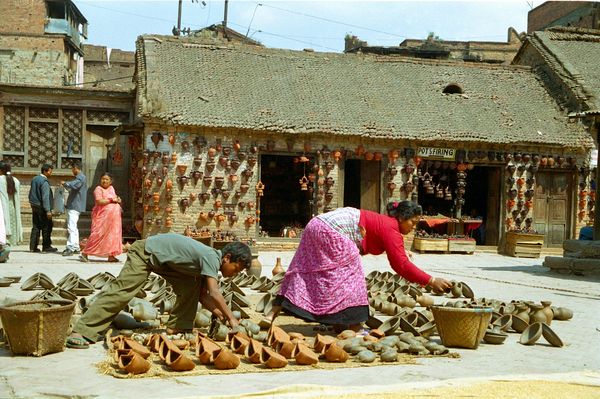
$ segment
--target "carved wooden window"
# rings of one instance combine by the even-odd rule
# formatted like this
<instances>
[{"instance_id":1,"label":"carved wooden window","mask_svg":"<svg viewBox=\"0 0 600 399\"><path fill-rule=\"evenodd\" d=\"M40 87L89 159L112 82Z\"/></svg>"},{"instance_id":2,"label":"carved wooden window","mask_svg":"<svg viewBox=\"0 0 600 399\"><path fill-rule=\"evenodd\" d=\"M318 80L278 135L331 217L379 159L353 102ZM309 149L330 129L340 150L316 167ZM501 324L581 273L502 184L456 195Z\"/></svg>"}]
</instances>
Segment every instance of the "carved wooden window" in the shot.
<instances>
[{"instance_id":1,"label":"carved wooden window","mask_svg":"<svg viewBox=\"0 0 600 399\"><path fill-rule=\"evenodd\" d=\"M3 159L14 167L24 167L24 155L25 121L25 107L14 107L6 106L4 109L4 127L3 152Z\"/></svg>"}]
</instances>

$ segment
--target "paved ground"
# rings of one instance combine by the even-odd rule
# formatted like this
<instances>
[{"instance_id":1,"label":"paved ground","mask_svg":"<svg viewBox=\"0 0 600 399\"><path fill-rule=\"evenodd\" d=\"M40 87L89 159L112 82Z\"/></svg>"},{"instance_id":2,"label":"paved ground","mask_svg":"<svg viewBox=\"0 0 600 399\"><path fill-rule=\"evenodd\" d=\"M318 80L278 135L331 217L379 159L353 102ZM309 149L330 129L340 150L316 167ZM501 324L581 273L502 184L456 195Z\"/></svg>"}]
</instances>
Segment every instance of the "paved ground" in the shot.
<instances>
[{"instance_id":1,"label":"paved ground","mask_svg":"<svg viewBox=\"0 0 600 399\"><path fill-rule=\"evenodd\" d=\"M539 344L528 348L517 343L518 335L513 333L502 346L482 345L476 350L455 350L462 356L458 359L446 358L419 359L416 365L387 366L326 371L315 370L299 372L259 373L252 374L124 380L98 374L94 365L105 358L105 351L99 343L88 350L71 350L38 358L16 357L0 348L0 397L141 397L147 399L165 397L219 396L251 394L268 397L306 397L332 394L392 392L409 387L423 388L444 385L454 386L482 380L503 380L520 379L564 381L598 386L595 392L600 398L600 319L598 313L600 298L600 278L553 275L541 266L542 259L520 259L485 253L470 255L414 255L415 262L433 275L469 282L477 297L495 298L503 300L520 299L537 301L550 300L557 306L566 306L574 310L573 320L566 322L555 321L552 326L567 345L562 349ZM120 264L98 263L81 264L74 258L64 258L59 255L37 254L15 251L7 264L0 265L0 275L22 275L24 279L38 271L46 273L55 281L72 271L86 278L100 271L119 272ZM269 275L277 257L282 257L284 266L291 260L293 252L262 252L259 259L263 264L263 274ZM363 260L366 272L389 269L385 256L366 256ZM18 285L0 289L0 301L7 297L26 299L32 296L32 292L21 292ZM505 397L515 396L507 391ZM292 387L299 384L303 386L298 389Z\"/></svg>"}]
</instances>

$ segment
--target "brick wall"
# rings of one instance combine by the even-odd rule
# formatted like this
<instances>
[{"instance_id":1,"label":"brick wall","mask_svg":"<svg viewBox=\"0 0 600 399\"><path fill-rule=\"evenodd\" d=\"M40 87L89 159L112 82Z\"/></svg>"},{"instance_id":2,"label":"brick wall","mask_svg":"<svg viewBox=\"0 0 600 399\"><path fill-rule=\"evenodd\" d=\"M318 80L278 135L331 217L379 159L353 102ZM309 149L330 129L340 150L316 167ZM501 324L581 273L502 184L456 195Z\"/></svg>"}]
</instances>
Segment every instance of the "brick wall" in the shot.
<instances>
[{"instance_id":1,"label":"brick wall","mask_svg":"<svg viewBox=\"0 0 600 399\"><path fill-rule=\"evenodd\" d=\"M47 13L46 8L46 4L44 0L0 0L0 33L10 33L43 34L45 27L45 20Z\"/></svg>"},{"instance_id":2,"label":"brick wall","mask_svg":"<svg viewBox=\"0 0 600 399\"><path fill-rule=\"evenodd\" d=\"M580 16L584 18L592 13L598 11L593 11L593 6L594 2L564 1L548 1L532 10L528 14L528 25L527 32L531 33L535 31L542 30L547 27L555 25L553 22L562 18L565 26L568 22L572 26L594 28L598 28L593 26L586 26L581 24L581 22L592 21L589 17L584 21L579 21ZM568 17L570 13L574 13L572 17Z\"/></svg>"}]
</instances>

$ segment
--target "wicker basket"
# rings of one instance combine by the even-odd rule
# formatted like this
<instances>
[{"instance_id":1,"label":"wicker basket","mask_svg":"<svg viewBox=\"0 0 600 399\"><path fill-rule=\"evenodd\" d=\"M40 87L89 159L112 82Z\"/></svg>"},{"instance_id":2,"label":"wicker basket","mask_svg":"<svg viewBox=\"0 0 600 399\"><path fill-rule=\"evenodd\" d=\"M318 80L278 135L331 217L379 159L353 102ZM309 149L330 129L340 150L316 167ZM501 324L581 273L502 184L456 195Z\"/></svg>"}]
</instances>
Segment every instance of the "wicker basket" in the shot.
<instances>
[{"instance_id":1,"label":"wicker basket","mask_svg":"<svg viewBox=\"0 0 600 399\"><path fill-rule=\"evenodd\" d=\"M19 302L0 308L0 316L7 340L14 355L29 355L40 356L50 353L63 351L71 317L75 306L75 302L63 300L49 300L45 301L37 301Z\"/></svg>"},{"instance_id":2,"label":"wicker basket","mask_svg":"<svg viewBox=\"0 0 600 399\"><path fill-rule=\"evenodd\" d=\"M448 347L457 347L473 349L477 348L485 333L485 331L491 319L492 311L492 307L457 308L437 306L431 308L437 328L443 344Z\"/></svg>"}]
</instances>

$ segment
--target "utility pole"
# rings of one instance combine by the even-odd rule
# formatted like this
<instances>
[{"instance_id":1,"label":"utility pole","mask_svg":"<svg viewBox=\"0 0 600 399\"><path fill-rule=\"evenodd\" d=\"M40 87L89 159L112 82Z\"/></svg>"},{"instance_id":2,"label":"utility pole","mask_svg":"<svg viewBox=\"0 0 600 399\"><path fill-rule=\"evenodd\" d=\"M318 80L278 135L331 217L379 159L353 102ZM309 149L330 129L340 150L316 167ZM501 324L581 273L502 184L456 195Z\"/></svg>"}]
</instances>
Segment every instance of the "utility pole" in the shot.
<instances>
[{"instance_id":1,"label":"utility pole","mask_svg":"<svg viewBox=\"0 0 600 399\"><path fill-rule=\"evenodd\" d=\"M177 32L181 32L181 25L182 7L182 1L184 0L179 0L178 5L178 17L177 28Z\"/></svg>"},{"instance_id":2,"label":"utility pole","mask_svg":"<svg viewBox=\"0 0 600 399\"><path fill-rule=\"evenodd\" d=\"M227 20L228 8L228 4L229 0L225 0L224 7L224 11L223 30L223 34L226 39L227 37Z\"/></svg>"}]
</instances>

